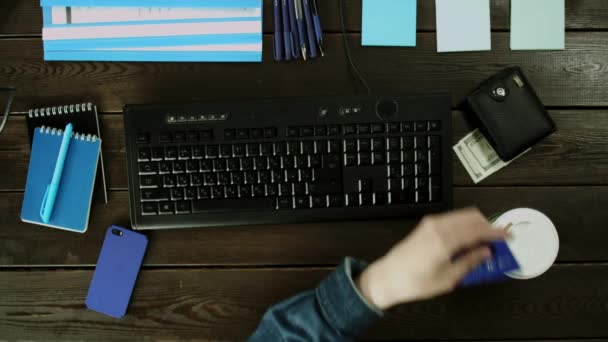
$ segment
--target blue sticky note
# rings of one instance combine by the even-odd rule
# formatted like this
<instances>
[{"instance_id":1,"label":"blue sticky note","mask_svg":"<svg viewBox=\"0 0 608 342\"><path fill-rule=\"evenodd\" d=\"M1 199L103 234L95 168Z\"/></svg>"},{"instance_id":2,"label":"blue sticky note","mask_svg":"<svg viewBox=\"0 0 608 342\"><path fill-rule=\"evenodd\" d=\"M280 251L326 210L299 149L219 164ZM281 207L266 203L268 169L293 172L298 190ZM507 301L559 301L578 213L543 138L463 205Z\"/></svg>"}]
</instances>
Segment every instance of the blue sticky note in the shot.
<instances>
[{"instance_id":1,"label":"blue sticky note","mask_svg":"<svg viewBox=\"0 0 608 342\"><path fill-rule=\"evenodd\" d=\"M437 52L478 51L491 51L490 4L488 0L436 0Z\"/></svg>"},{"instance_id":2,"label":"blue sticky note","mask_svg":"<svg viewBox=\"0 0 608 342\"><path fill-rule=\"evenodd\" d=\"M416 34L417 0L363 0L362 9L362 45L367 46L403 46L412 47L416 46Z\"/></svg>"},{"instance_id":3,"label":"blue sticky note","mask_svg":"<svg viewBox=\"0 0 608 342\"><path fill-rule=\"evenodd\" d=\"M561 50L565 48L565 0L512 0L511 7L511 50Z\"/></svg>"}]
</instances>

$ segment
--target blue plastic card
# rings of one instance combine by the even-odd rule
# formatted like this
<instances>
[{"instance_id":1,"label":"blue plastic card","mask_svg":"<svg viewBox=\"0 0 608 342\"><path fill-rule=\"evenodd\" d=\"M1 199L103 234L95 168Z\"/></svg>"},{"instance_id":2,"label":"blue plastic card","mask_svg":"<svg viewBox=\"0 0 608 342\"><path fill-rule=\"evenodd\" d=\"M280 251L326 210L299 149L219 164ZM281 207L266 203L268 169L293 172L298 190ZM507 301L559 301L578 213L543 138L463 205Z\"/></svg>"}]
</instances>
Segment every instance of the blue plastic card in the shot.
<instances>
[{"instance_id":1,"label":"blue plastic card","mask_svg":"<svg viewBox=\"0 0 608 342\"><path fill-rule=\"evenodd\" d=\"M502 241L493 243L489 246L492 253L492 257L483 263L467 275L461 282L461 286L470 286L480 284L500 281L506 279L507 277L505 273L518 270L520 267L509 248L506 242Z\"/></svg>"},{"instance_id":2,"label":"blue plastic card","mask_svg":"<svg viewBox=\"0 0 608 342\"><path fill-rule=\"evenodd\" d=\"M416 46L416 32L417 0L363 0L362 6L362 45L367 46L404 46L411 47Z\"/></svg>"},{"instance_id":3,"label":"blue plastic card","mask_svg":"<svg viewBox=\"0 0 608 342\"><path fill-rule=\"evenodd\" d=\"M125 315L146 250L148 241L146 236L124 228L113 226L108 228L94 274L89 289L85 303L88 309L119 319Z\"/></svg>"}]
</instances>

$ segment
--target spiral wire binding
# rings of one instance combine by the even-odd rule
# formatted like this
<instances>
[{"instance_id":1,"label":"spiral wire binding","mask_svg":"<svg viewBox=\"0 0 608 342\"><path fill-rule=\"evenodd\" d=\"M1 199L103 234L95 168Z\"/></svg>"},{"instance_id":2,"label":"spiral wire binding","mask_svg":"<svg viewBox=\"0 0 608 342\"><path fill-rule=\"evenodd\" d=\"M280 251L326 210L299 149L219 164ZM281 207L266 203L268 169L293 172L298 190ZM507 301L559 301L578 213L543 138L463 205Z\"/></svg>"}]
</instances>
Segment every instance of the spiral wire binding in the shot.
<instances>
[{"instance_id":1,"label":"spiral wire binding","mask_svg":"<svg viewBox=\"0 0 608 342\"><path fill-rule=\"evenodd\" d=\"M84 141L89 142L96 142L98 138L97 137L96 135L88 134L72 133L72 138L76 140ZM61 136L63 133L63 129L52 128L47 126L41 126L40 129L40 133Z\"/></svg>"},{"instance_id":2,"label":"spiral wire binding","mask_svg":"<svg viewBox=\"0 0 608 342\"><path fill-rule=\"evenodd\" d=\"M28 115L31 118L60 115L74 114L76 113L92 111L93 107L93 104L89 102L90 103L83 103L72 105L57 106L53 107L38 108L29 110Z\"/></svg>"}]
</instances>

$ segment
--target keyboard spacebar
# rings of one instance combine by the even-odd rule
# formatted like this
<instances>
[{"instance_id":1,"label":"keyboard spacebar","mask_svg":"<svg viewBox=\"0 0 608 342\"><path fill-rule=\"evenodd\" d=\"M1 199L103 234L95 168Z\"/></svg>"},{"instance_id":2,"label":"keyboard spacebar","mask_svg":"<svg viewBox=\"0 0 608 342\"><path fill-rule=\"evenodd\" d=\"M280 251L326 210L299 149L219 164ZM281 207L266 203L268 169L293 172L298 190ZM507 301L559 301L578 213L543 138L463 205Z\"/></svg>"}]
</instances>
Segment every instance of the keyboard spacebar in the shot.
<instances>
[{"instance_id":1,"label":"keyboard spacebar","mask_svg":"<svg viewBox=\"0 0 608 342\"><path fill-rule=\"evenodd\" d=\"M192 201L192 209L193 213L225 212L251 211L256 210L271 210L276 208L276 201L272 198L253 198L249 199L229 199L207 200L196 200Z\"/></svg>"}]
</instances>

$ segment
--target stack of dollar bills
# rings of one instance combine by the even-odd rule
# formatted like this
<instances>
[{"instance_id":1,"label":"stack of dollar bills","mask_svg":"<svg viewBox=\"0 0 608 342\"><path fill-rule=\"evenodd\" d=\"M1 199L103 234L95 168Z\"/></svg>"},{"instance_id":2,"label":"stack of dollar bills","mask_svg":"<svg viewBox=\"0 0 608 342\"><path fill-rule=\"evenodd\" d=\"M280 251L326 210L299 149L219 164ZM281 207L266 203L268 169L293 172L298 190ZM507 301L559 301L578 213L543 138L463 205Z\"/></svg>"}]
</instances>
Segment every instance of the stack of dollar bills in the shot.
<instances>
[{"instance_id":1,"label":"stack of dollar bills","mask_svg":"<svg viewBox=\"0 0 608 342\"><path fill-rule=\"evenodd\" d=\"M453 146L454 151L472 179L476 184L508 165L513 161L529 151L527 150L517 157L507 162L503 161L498 155L482 133L477 129L467 135Z\"/></svg>"}]
</instances>

